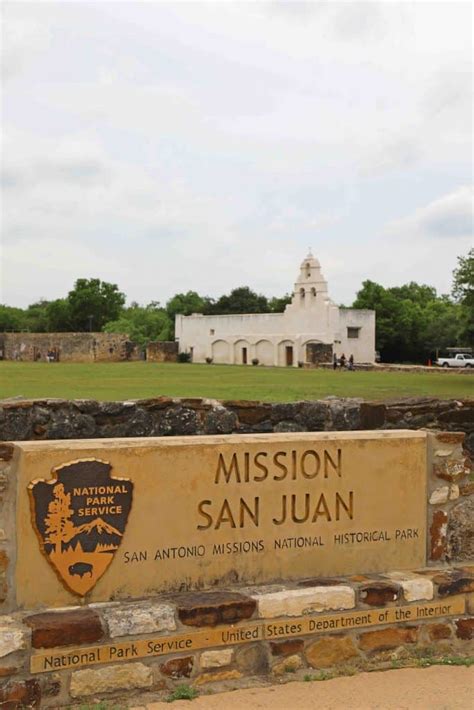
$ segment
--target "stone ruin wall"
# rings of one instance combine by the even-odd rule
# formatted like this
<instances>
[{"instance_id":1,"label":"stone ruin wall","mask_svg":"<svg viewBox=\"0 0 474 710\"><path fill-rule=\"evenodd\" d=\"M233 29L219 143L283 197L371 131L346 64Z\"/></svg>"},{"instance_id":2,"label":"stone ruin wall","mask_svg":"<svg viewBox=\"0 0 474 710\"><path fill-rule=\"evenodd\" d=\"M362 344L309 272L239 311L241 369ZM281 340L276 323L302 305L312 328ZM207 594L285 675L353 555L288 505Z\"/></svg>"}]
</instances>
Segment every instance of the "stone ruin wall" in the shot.
<instances>
[{"instance_id":1,"label":"stone ruin wall","mask_svg":"<svg viewBox=\"0 0 474 710\"><path fill-rule=\"evenodd\" d=\"M333 346L329 344L319 343L308 343L306 347L306 364L317 366L324 363L327 364L332 364L333 360Z\"/></svg>"},{"instance_id":2,"label":"stone ruin wall","mask_svg":"<svg viewBox=\"0 0 474 710\"><path fill-rule=\"evenodd\" d=\"M146 348L146 358L147 362L176 362L178 353L178 343L174 341L156 341L148 344Z\"/></svg>"},{"instance_id":3,"label":"stone ruin wall","mask_svg":"<svg viewBox=\"0 0 474 710\"><path fill-rule=\"evenodd\" d=\"M126 334L114 333L84 333L0 333L0 349L3 353L3 359L23 362L46 361L48 351L59 353L59 362L114 362L140 359L140 350L135 344L131 342Z\"/></svg>"}]
</instances>

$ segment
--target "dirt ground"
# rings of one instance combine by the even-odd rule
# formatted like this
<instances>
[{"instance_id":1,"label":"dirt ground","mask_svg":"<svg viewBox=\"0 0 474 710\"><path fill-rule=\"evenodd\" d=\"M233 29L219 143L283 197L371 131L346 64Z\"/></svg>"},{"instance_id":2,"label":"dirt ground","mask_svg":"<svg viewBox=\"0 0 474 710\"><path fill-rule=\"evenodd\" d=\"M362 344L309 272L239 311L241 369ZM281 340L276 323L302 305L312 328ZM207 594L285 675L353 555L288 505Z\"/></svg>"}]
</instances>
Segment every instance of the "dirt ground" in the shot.
<instances>
[{"instance_id":1,"label":"dirt ground","mask_svg":"<svg viewBox=\"0 0 474 710\"><path fill-rule=\"evenodd\" d=\"M192 701L177 701L173 703L153 703L146 706L147 710L223 710L462 710L474 709L474 667L459 667L433 666L426 669L409 668L382 672L363 673L352 677L341 677L326 681L292 682L275 686L240 690L212 695L203 695Z\"/></svg>"}]
</instances>

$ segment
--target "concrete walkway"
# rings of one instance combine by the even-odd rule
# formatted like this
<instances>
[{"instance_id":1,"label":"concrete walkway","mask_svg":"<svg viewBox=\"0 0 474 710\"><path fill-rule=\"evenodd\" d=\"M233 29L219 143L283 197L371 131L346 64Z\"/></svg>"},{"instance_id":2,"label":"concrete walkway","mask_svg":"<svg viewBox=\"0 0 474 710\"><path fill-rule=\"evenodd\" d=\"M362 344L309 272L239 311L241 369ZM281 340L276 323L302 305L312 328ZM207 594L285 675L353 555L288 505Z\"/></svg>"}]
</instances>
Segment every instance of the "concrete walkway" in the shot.
<instances>
[{"instance_id":1,"label":"concrete walkway","mask_svg":"<svg viewBox=\"0 0 474 710\"><path fill-rule=\"evenodd\" d=\"M459 667L433 666L426 669L409 668L382 672L363 673L356 676L336 678L328 681L292 682L275 686L248 689L202 696L192 701L177 701L171 704L159 702L146 705L147 710L223 710L462 710L474 709L474 667Z\"/></svg>"}]
</instances>

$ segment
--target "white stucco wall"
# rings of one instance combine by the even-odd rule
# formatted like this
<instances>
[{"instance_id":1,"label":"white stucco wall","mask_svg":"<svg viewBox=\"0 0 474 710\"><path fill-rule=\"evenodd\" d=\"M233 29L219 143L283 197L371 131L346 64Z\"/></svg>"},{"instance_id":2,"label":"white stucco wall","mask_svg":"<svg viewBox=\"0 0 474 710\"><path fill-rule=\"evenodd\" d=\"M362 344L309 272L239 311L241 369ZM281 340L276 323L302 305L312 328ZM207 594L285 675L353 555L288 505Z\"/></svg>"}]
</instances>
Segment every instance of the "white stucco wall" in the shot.
<instances>
[{"instance_id":1,"label":"white stucco wall","mask_svg":"<svg viewBox=\"0 0 474 710\"><path fill-rule=\"evenodd\" d=\"M239 364L250 364L253 358L258 358L260 364L277 366L298 365L298 361L306 361L306 343L311 342L330 343L339 357L343 352L347 358L353 353L356 362L373 362L375 357L375 312L367 310L341 309L328 297L327 284L321 273L319 262L309 255L303 262L295 286L292 301L281 314L249 314L205 316L199 313L188 316L176 315L175 336L179 343L179 352L191 352L193 362L203 362L210 357L216 363ZM348 337L348 327L357 329L357 337Z\"/></svg>"}]
</instances>

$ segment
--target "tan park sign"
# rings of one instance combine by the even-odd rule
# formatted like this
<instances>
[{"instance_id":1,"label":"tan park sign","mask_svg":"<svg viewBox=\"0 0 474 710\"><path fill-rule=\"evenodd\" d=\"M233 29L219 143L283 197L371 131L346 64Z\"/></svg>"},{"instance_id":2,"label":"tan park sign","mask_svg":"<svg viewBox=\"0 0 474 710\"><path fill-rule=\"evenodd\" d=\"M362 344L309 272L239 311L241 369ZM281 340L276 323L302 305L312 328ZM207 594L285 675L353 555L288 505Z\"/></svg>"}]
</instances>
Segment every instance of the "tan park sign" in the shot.
<instances>
[{"instance_id":1,"label":"tan park sign","mask_svg":"<svg viewBox=\"0 0 474 710\"><path fill-rule=\"evenodd\" d=\"M17 568L17 603L26 606L70 604L72 591L93 601L135 597L160 592L239 582L251 584L286 579L415 568L425 564L426 510L426 433L406 431L319 433L43 442L19 442L18 498L19 546ZM68 590L56 580L53 567Z\"/></svg>"},{"instance_id":2,"label":"tan park sign","mask_svg":"<svg viewBox=\"0 0 474 710\"><path fill-rule=\"evenodd\" d=\"M258 621L168 636L164 635L98 646L52 650L35 654L31 658L31 673L39 673L71 669L85 666L159 656L182 652L188 652L211 647L219 647L265 640L281 640L288 638L330 633L403 622L416 622L454 615L459 615L465 613L465 598L460 594L449 599L402 606L329 614L322 614L265 621Z\"/></svg>"}]
</instances>

